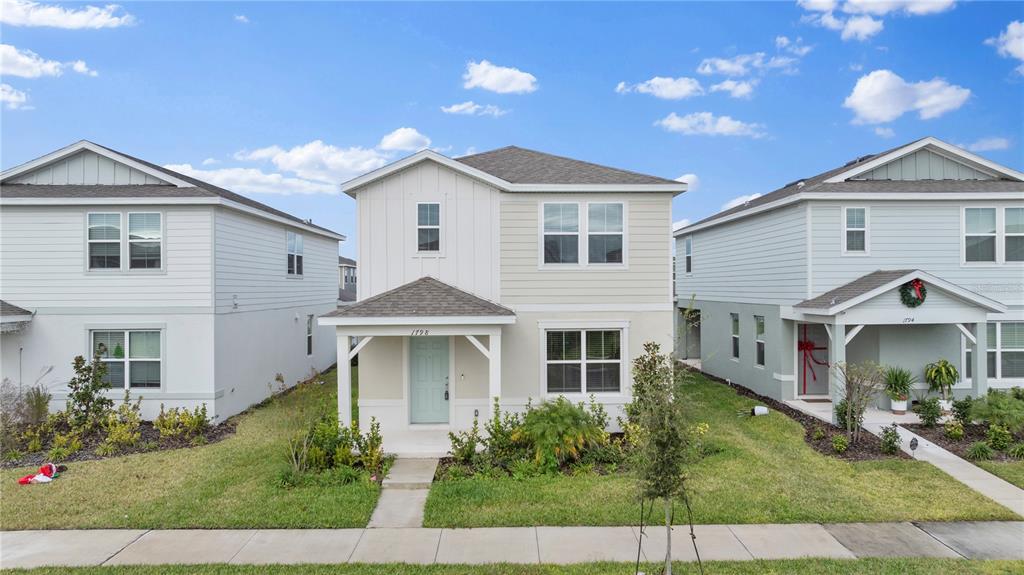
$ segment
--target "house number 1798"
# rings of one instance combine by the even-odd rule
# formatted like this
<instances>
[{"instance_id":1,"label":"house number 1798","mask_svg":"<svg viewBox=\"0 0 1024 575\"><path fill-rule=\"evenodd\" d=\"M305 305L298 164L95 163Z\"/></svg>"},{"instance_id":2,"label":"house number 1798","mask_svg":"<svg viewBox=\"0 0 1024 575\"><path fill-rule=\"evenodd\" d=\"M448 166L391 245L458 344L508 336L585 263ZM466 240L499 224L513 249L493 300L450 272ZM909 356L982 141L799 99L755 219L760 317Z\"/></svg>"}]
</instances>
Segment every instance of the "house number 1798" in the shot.
<instances>
[{"instance_id":1,"label":"house number 1798","mask_svg":"<svg viewBox=\"0 0 1024 575\"><path fill-rule=\"evenodd\" d=\"M411 331L411 336L425 336L429 335L429 330L425 329L415 329Z\"/></svg>"}]
</instances>

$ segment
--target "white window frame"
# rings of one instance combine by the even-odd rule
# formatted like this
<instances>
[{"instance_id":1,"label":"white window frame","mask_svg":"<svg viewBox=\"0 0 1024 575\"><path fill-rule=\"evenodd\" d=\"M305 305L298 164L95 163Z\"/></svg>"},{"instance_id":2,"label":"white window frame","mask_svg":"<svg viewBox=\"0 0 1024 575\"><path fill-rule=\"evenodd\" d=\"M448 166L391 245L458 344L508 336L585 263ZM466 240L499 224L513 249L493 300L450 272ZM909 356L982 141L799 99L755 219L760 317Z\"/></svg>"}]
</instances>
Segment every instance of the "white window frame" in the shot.
<instances>
[{"instance_id":1,"label":"white window frame","mask_svg":"<svg viewBox=\"0 0 1024 575\"><path fill-rule=\"evenodd\" d=\"M160 327L125 327L87 326L86 335L88 350L87 357L91 360L95 355L95 348L94 333L99 332L122 332L124 336L124 358L101 358L100 361L107 363L120 363L124 365L124 383L122 388L110 386L109 391L122 393L126 390L141 394L163 391L166 385L165 356L165 344L164 329ZM132 332L150 332L157 333L159 337L159 358L142 358L130 359L130 341ZM160 387L131 387L131 362L159 362L160 382Z\"/></svg>"},{"instance_id":2,"label":"white window frame","mask_svg":"<svg viewBox=\"0 0 1024 575\"><path fill-rule=\"evenodd\" d=\"M164 270L166 263L166 254L164 248L164 238L165 234L164 213L157 211L128 211L125 220L126 224L124 234L124 238L126 242L126 254L122 261L129 271L134 273L147 272L156 272ZM160 237L158 241L160 252L160 266L157 268L131 268L131 243L153 243L153 240L131 240L130 235L131 215L157 215L159 219Z\"/></svg>"},{"instance_id":3,"label":"white window frame","mask_svg":"<svg viewBox=\"0 0 1024 575\"><path fill-rule=\"evenodd\" d=\"M766 345L764 336L766 330L765 317L761 315L754 315L754 366L763 369L766 364ZM759 362L758 358L759 352L763 359ZM757 333L760 323L761 333Z\"/></svg>"},{"instance_id":4,"label":"white window frame","mask_svg":"<svg viewBox=\"0 0 1024 575\"><path fill-rule=\"evenodd\" d=\"M539 331L540 373L540 398L552 398L562 396L575 401L582 400L592 395L599 398L626 397L631 395L631 382L628 378L629 372L627 368L628 358L629 321L615 321L572 322L546 321L538 322ZM586 369L586 333L595 331L620 331L619 382L619 390L614 392L608 391L587 392ZM578 362L574 360L547 360L547 332L577 331L581 333L581 358ZM557 364L581 364L581 392L548 392L547 367L548 363ZM617 363L612 360L591 360L590 363Z\"/></svg>"},{"instance_id":5,"label":"white window frame","mask_svg":"<svg viewBox=\"0 0 1024 575\"><path fill-rule=\"evenodd\" d=\"M988 353L995 353L995 367L996 373L987 375L987 379L991 387L1008 388L1024 385L1024 377L1006 378L1002 376L1002 355L1003 351L1020 352L1024 350L1016 349L1004 350L1002 343L1002 328L1004 323L1023 323L1020 321L991 321L986 323L995 324L995 339L987 341L986 358L986 366ZM965 336L961 335L961 357L964 375L963 380L970 383L973 379L973 372L971 378L966 378L966 367L968 360L968 354L972 352L970 343Z\"/></svg>"},{"instance_id":6,"label":"white window frame","mask_svg":"<svg viewBox=\"0 0 1024 575\"><path fill-rule=\"evenodd\" d=\"M1004 210L992 205L967 205L960 208L960 248L961 252L960 259L962 267L989 267L1003 264L1003 227ZM991 234L972 233L971 236L980 236L993 237L995 242L995 259L991 261L966 261L966 241L968 234L966 228L966 213L967 209L989 209L994 211L995 217L995 232ZM1019 264L1024 262L1010 262Z\"/></svg>"},{"instance_id":7,"label":"white window frame","mask_svg":"<svg viewBox=\"0 0 1024 575\"><path fill-rule=\"evenodd\" d=\"M628 270L629 258L629 206L628 202L619 200L601 201L569 201L552 200L538 202L538 270L585 270L589 269L602 270ZM619 204L622 209L622 263L615 262L609 263L589 261L589 209L591 204ZM545 263L544 239L547 235L577 236L577 263ZM546 205L576 205L578 217L577 226L577 232L546 232L544 225L544 214ZM594 235L619 235L618 233L594 232Z\"/></svg>"},{"instance_id":8,"label":"white window frame","mask_svg":"<svg viewBox=\"0 0 1024 575\"><path fill-rule=\"evenodd\" d=\"M1018 261L1014 261L1006 260L1006 239L1010 237L1024 237L1024 233L1020 232L1016 232L1012 233L1007 231L1006 222L1006 212L1011 209L1024 209L1024 207L1018 206L1007 206L998 211L1002 218L1002 225L1000 229L999 215L997 215L997 232L1002 229L1002 235L997 248L997 257L1000 249L1002 251L1003 263L1011 265L1020 265L1024 264L1024 260Z\"/></svg>"},{"instance_id":9,"label":"white window frame","mask_svg":"<svg viewBox=\"0 0 1024 575\"><path fill-rule=\"evenodd\" d=\"M444 245L444 215L443 202L439 201L427 201L415 203L415 212L413 216L415 224L415 233L413 238L416 255L422 257L441 257ZM438 250L420 250L419 241L419 229L438 229ZM420 205L436 205L438 210L438 225L420 225L418 217Z\"/></svg>"},{"instance_id":10,"label":"white window frame","mask_svg":"<svg viewBox=\"0 0 1024 575\"><path fill-rule=\"evenodd\" d=\"M315 317L312 313L306 316L306 336L305 340L306 346L306 356L311 357L314 351L313 344L313 340Z\"/></svg>"},{"instance_id":11,"label":"white window frame","mask_svg":"<svg viewBox=\"0 0 1024 575\"><path fill-rule=\"evenodd\" d=\"M304 277L305 264L304 257L304 241L303 234L290 230L286 230L285 246L286 248L286 274L287 278L300 279ZM290 235L295 237L295 243L296 249L293 249L288 246L288 241ZM288 271L288 256L294 256L294 261L293 270ZM300 266L299 261L300 256L302 258L301 273L299 270Z\"/></svg>"},{"instance_id":12,"label":"white window frame","mask_svg":"<svg viewBox=\"0 0 1024 575\"><path fill-rule=\"evenodd\" d=\"M732 361L739 362L740 360L740 332L741 328L740 315L739 313L730 313L730 357Z\"/></svg>"},{"instance_id":13,"label":"white window frame","mask_svg":"<svg viewBox=\"0 0 1024 575\"><path fill-rule=\"evenodd\" d=\"M864 256L870 256L870 206L863 206L853 205L851 206L844 206L842 210L842 235L841 239L842 245L842 254L845 256L859 257ZM864 234L864 251L852 251L848 250L848 231L862 231ZM864 210L864 228L848 228L848 211L852 209Z\"/></svg>"},{"instance_id":14,"label":"white window frame","mask_svg":"<svg viewBox=\"0 0 1024 575\"><path fill-rule=\"evenodd\" d=\"M538 224L538 269L551 269L584 268L587 254L583 244L585 223L584 204L580 202L564 201L545 201L539 203ZM577 236L577 263L546 263L545 258L545 239L547 235L558 236ZM577 205L577 232L546 232L545 227L545 210L547 205Z\"/></svg>"},{"instance_id":15,"label":"white window frame","mask_svg":"<svg viewBox=\"0 0 1024 575\"><path fill-rule=\"evenodd\" d=\"M688 235L684 237L684 275L692 275L692 267L693 235Z\"/></svg>"},{"instance_id":16,"label":"white window frame","mask_svg":"<svg viewBox=\"0 0 1024 575\"><path fill-rule=\"evenodd\" d=\"M124 216L122 212L118 211L97 211L86 213L85 224L85 238L86 242L85 259L85 267L87 272L94 273L106 273L119 272L124 270L125 262L125 256L123 242L126 234ZM90 218L93 215L118 215L119 240L94 240L89 238ZM108 244L116 243L118 245L119 261L119 266L115 268L95 268L91 267L90 247L93 244L102 244Z\"/></svg>"},{"instance_id":17,"label":"white window frame","mask_svg":"<svg viewBox=\"0 0 1024 575\"><path fill-rule=\"evenodd\" d=\"M581 213L581 220L586 220L580 222L580 230L585 241L579 245L581 264L586 267L592 266L596 268L606 269L610 268L621 269L627 267L628 241L628 222L627 203L622 201L593 201L584 203L585 214ZM591 235L600 236L608 236L621 235L622 257L622 262L589 262L589 239ZM620 205L622 217L622 227L621 232L590 232L590 205Z\"/></svg>"}]
</instances>

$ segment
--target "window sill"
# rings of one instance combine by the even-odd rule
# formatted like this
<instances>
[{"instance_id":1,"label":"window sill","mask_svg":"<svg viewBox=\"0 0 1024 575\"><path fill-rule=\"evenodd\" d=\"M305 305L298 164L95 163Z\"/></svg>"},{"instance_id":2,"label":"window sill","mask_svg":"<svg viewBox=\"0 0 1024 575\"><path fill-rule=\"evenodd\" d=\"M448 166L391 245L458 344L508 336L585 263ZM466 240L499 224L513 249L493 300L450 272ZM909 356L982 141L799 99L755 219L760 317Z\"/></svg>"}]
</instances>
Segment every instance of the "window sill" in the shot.
<instances>
[{"instance_id":1,"label":"window sill","mask_svg":"<svg viewBox=\"0 0 1024 575\"><path fill-rule=\"evenodd\" d=\"M628 266L624 264L540 264L537 269L540 271L628 271Z\"/></svg>"},{"instance_id":2,"label":"window sill","mask_svg":"<svg viewBox=\"0 0 1024 575\"><path fill-rule=\"evenodd\" d=\"M141 276L166 275L168 271L164 268L156 269L139 269L135 270L127 269L104 269L88 269L84 272L89 275L102 275Z\"/></svg>"},{"instance_id":3,"label":"window sill","mask_svg":"<svg viewBox=\"0 0 1024 575\"><path fill-rule=\"evenodd\" d=\"M304 275L292 274L286 274L285 279L290 280L300 280L304 279Z\"/></svg>"},{"instance_id":4,"label":"window sill","mask_svg":"<svg viewBox=\"0 0 1024 575\"><path fill-rule=\"evenodd\" d=\"M840 254L844 257L870 257L870 252L850 252L844 251Z\"/></svg>"},{"instance_id":5,"label":"window sill","mask_svg":"<svg viewBox=\"0 0 1024 575\"><path fill-rule=\"evenodd\" d=\"M446 256L441 252L417 252L410 256L414 258L427 259L441 259Z\"/></svg>"},{"instance_id":6,"label":"window sill","mask_svg":"<svg viewBox=\"0 0 1024 575\"><path fill-rule=\"evenodd\" d=\"M737 358L733 357L729 360L735 363L739 364L740 362L739 358Z\"/></svg>"}]
</instances>

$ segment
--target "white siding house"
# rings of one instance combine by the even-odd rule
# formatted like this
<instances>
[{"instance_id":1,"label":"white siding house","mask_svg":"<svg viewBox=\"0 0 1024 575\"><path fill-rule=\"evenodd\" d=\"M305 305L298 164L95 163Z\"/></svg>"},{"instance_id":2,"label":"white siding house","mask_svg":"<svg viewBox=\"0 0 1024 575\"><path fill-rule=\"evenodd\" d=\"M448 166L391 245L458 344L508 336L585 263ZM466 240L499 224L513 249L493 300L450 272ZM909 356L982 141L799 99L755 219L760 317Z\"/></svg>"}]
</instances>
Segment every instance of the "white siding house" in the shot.
<instances>
[{"instance_id":1,"label":"white siding house","mask_svg":"<svg viewBox=\"0 0 1024 575\"><path fill-rule=\"evenodd\" d=\"M315 317L335 309L337 298L337 254L340 235L228 191L84 140L3 173L0 181L0 299L30 313L16 322L4 322L0 353L2 377L25 384L42 383L52 390L54 407L63 406L73 356L100 353L108 365L113 397L142 397L143 417L154 418L162 405L192 407L206 403L210 416L217 422L267 397L279 373L289 385L333 364L334 338L330 331L316 326Z\"/></svg>"},{"instance_id":2,"label":"white siding house","mask_svg":"<svg viewBox=\"0 0 1024 575\"><path fill-rule=\"evenodd\" d=\"M923 366L944 357L957 365L962 376L953 393L980 395L989 387L1024 385L1024 175L931 137L863 158L813 177L802 179L752 201L675 231L678 254L691 253L677 261L678 331L676 350L678 356L700 361L703 370L777 399L836 399L840 392L828 365L866 360L910 368L924 384ZM926 300L915 308L903 305L900 288L918 279L924 284ZM688 322L682 312L690 306L694 311Z\"/></svg>"},{"instance_id":3,"label":"white siding house","mask_svg":"<svg viewBox=\"0 0 1024 575\"><path fill-rule=\"evenodd\" d=\"M514 147L454 159L426 150L343 184L343 189L357 201L359 238L359 301L320 319L321 324L337 327L339 366L359 353L359 424L365 427L374 416L393 437L435 431L442 444L423 449L447 450L447 430L469 428L475 416L487 419L493 397L506 409L521 409L529 402L563 395L577 401L594 394L615 416L631 396L630 362L648 341L658 342L667 353L672 346L671 199L685 190L685 184ZM350 417L344 367L339 370L339 416L344 423ZM351 352L352 338L360 338Z\"/></svg>"}]
</instances>

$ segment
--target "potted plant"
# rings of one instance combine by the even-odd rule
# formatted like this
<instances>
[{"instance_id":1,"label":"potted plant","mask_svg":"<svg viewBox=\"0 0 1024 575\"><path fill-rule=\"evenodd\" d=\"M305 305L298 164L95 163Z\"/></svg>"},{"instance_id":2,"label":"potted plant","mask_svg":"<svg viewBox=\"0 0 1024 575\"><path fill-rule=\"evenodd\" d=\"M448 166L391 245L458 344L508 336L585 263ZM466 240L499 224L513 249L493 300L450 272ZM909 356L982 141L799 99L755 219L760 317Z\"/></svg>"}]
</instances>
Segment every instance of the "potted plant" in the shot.
<instances>
[{"instance_id":1,"label":"potted plant","mask_svg":"<svg viewBox=\"0 0 1024 575\"><path fill-rule=\"evenodd\" d=\"M918 382L917 377L909 370L905 368L896 366L891 366L886 369L884 374L885 380L885 391L891 401L891 411L895 414L901 415L906 413L908 397L912 386Z\"/></svg>"},{"instance_id":2,"label":"potted plant","mask_svg":"<svg viewBox=\"0 0 1024 575\"><path fill-rule=\"evenodd\" d=\"M959 373L956 367L952 363L945 359L941 359L933 363L927 365L925 369L925 378L929 386L929 391L936 391L941 394L940 405L943 412L947 414L951 411L952 403L951 397L953 385L959 380Z\"/></svg>"}]
</instances>

